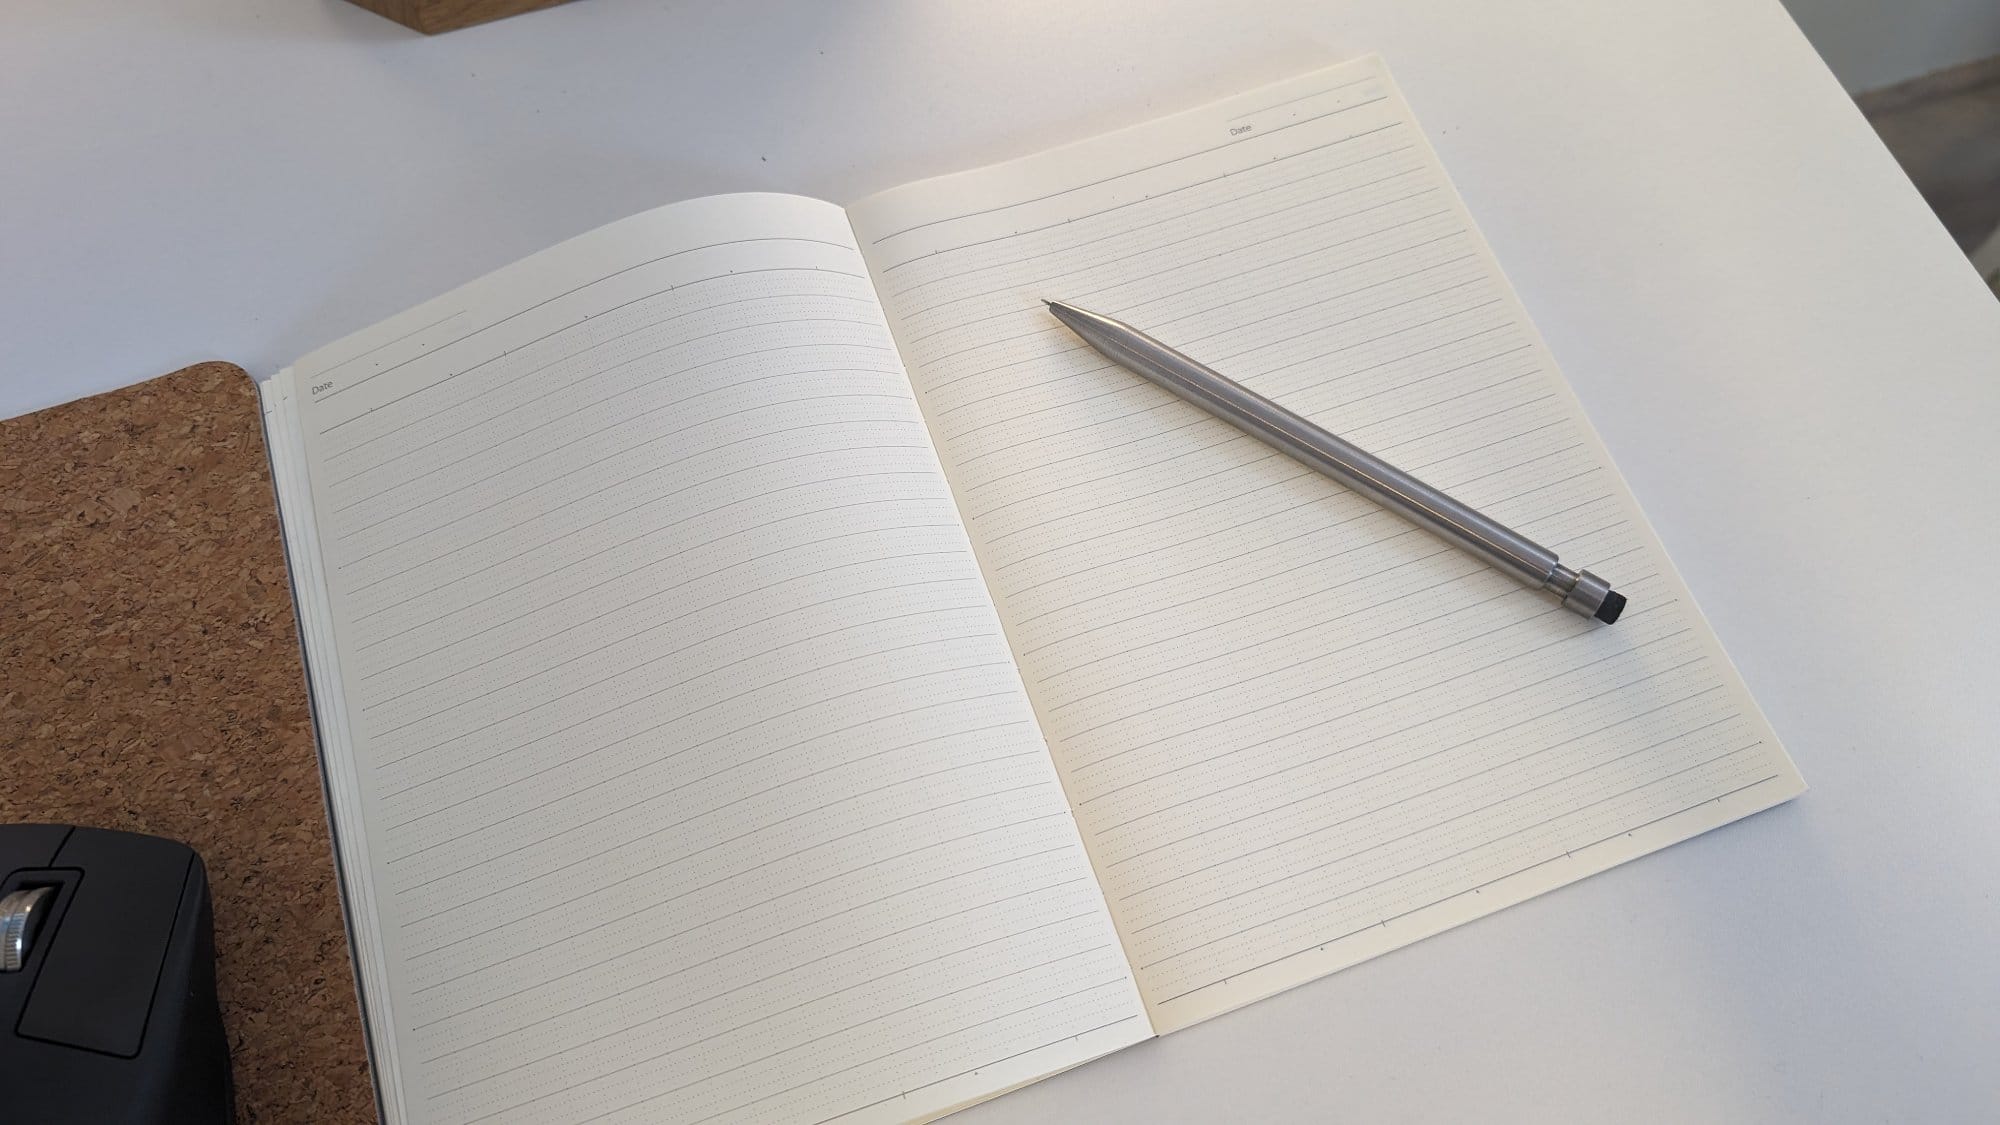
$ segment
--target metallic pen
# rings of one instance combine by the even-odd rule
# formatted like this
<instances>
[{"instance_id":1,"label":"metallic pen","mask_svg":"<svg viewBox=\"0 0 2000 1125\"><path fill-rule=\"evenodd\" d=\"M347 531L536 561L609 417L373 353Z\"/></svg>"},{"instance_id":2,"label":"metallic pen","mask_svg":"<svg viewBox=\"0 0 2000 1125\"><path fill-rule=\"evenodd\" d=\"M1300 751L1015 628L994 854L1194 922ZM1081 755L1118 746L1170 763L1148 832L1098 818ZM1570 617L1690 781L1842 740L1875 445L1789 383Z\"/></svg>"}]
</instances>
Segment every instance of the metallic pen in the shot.
<instances>
[{"instance_id":1,"label":"metallic pen","mask_svg":"<svg viewBox=\"0 0 2000 1125\"><path fill-rule=\"evenodd\" d=\"M1048 309L1089 345L1112 360L1511 575L1529 587L1550 593L1568 610L1607 623L1616 622L1627 601L1596 575L1561 565L1555 553L1123 322L1050 300Z\"/></svg>"}]
</instances>

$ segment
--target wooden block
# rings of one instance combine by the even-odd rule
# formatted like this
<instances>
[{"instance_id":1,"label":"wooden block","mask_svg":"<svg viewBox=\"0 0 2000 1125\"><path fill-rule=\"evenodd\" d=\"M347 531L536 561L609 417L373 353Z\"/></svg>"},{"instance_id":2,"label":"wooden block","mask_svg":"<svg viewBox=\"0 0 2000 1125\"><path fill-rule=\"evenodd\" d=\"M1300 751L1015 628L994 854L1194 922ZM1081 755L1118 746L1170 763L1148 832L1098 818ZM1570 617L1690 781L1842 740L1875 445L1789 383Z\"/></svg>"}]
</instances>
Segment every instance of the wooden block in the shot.
<instances>
[{"instance_id":1,"label":"wooden block","mask_svg":"<svg viewBox=\"0 0 2000 1125\"><path fill-rule=\"evenodd\" d=\"M434 34L553 6L568 0L351 0L356 4L426 34Z\"/></svg>"}]
</instances>

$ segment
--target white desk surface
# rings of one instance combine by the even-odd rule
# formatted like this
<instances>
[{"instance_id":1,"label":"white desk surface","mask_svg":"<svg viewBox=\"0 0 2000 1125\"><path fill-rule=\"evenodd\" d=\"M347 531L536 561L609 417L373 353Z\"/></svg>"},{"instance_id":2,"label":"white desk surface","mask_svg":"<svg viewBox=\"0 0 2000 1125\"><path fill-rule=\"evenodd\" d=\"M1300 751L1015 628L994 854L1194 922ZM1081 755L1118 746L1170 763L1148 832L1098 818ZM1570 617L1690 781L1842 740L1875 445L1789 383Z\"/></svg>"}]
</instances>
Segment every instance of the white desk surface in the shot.
<instances>
[{"instance_id":1,"label":"white desk surface","mask_svg":"<svg viewBox=\"0 0 2000 1125\"><path fill-rule=\"evenodd\" d=\"M572 234L657 203L731 189L791 190L846 201L878 188L1040 148L1366 51L1384 54L1541 328L1813 790L1793 804L1176 1036L1117 1055L962 1115L967 1125L1052 1121L1970 1121L2000 1119L2000 456L2000 305L1990 297L1775 0L1394 0L969 4L683 3L593 0L428 41L336 0L10 0L0 8L0 416L219 357L266 374L302 352Z\"/></svg>"}]
</instances>

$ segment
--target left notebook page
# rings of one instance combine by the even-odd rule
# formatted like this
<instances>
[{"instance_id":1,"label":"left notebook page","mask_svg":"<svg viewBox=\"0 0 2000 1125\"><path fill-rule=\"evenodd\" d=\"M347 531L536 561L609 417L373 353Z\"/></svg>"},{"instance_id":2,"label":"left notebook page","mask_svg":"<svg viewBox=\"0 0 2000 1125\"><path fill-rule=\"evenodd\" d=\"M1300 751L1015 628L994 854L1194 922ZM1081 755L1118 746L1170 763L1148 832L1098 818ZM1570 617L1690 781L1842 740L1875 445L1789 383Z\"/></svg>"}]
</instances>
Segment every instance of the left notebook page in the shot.
<instances>
[{"instance_id":1,"label":"left notebook page","mask_svg":"<svg viewBox=\"0 0 2000 1125\"><path fill-rule=\"evenodd\" d=\"M266 387L267 424L301 611L343 880L386 1118L393 1122L869 1122L925 1119L1152 1034L1046 748L843 212L816 200L753 194L697 200L641 215L568 242L308 357Z\"/></svg>"}]
</instances>

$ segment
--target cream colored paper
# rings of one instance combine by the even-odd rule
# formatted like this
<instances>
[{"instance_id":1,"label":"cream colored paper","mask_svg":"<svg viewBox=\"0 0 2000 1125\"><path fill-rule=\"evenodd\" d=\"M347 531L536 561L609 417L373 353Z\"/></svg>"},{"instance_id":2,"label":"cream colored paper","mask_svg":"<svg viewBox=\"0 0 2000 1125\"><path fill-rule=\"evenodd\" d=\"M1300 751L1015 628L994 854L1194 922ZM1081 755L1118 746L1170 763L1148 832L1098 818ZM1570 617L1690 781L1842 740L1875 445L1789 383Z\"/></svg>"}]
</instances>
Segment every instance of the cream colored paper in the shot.
<instances>
[{"instance_id":1,"label":"cream colored paper","mask_svg":"<svg viewBox=\"0 0 2000 1125\"><path fill-rule=\"evenodd\" d=\"M1430 934L1793 796L1802 784L1664 554L1379 60L1367 59L1014 163L896 189L849 209L1157 1026L1167 1031ZM1632 602L1613 628L1582 619L1096 355L1042 311L1048 297L1125 319L1603 574Z\"/></svg>"},{"instance_id":2,"label":"cream colored paper","mask_svg":"<svg viewBox=\"0 0 2000 1125\"><path fill-rule=\"evenodd\" d=\"M1151 1034L1060 788L847 226L837 208L784 196L700 200L654 212L571 242L302 361L278 387L298 445L281 478L294 518L308 510L318 589L310 637L351 901L359 899L363 975L396 1121L906 1121L1060 1069Z\"/></svg>"}]
</instances>

